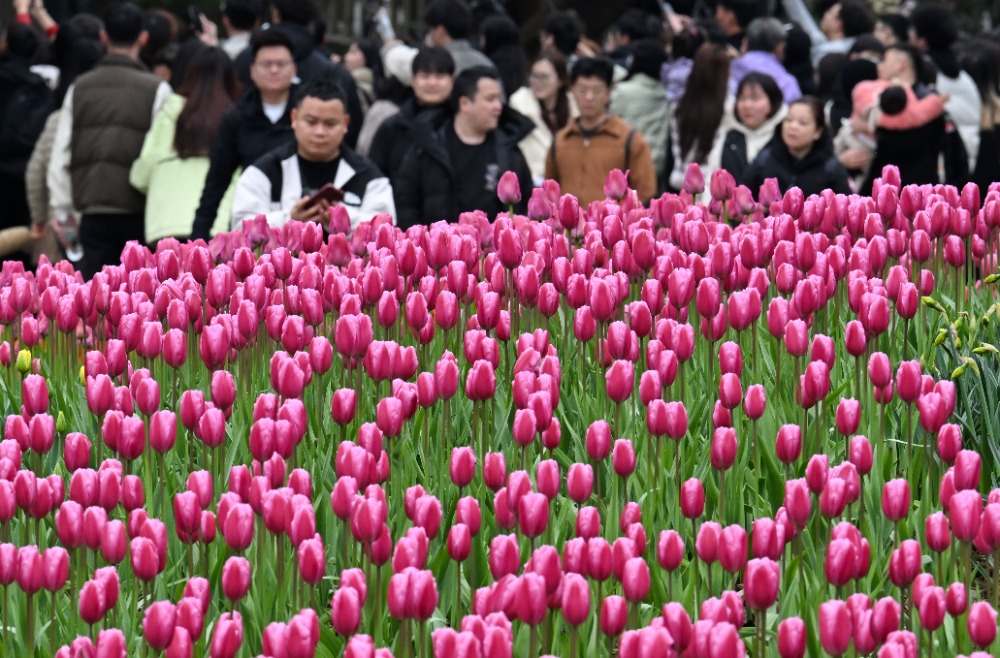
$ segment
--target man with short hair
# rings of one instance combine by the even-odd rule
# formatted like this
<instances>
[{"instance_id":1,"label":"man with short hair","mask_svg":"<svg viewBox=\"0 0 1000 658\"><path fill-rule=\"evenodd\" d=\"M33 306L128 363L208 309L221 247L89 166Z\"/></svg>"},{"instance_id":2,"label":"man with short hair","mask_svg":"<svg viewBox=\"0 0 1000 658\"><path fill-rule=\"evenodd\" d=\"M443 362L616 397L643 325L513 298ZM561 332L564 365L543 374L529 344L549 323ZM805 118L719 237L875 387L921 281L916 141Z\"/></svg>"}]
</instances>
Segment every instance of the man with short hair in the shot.
<instances>
[{"instance_id":1,"label":"man with short hair","mask_svg":"<svg viewBox=\"0 0 1000 658\"><path fill-rule=\"evenodd\" d=\"M84 252L80 267L85 278L90 278L105 265L119 262L122 249L129 240L144 240L145 197L128 183L132 163L139 155L146 135L154 118L171 94L170 86L149 72L138 57L147 37L143 24L143 12L131 2L117 2L105 14L101 38L108 52L95 69L79 77L66 93L56 132L47 178L51 207L58 216L65 217L80 212L79 238Z\"/></svg>"},{"instance_id":2,"label":"man with short hair","mask_svg":"<svg viewBox=\"0 0 1000 658\"><path fill-rule=\"evenodd\" d=\"M635 44L641 40L659 37L663 30L662 20L642 10L635 8L628 8L618 19L609 33L605 45L606 57L619 67L628 71Z\"/></svg>"},{"instance_id":3,"label":"man with short hair","mask_svg":"<svg viewBox=\"0 0 1000 658\"><path fill-rule=\"evenodd\" d=\"M546 177L559 181L562 191L576 196L582 206L604 198L603 188L608 172L615 168L629 172L629 186L635 189L642 201L647 201L655 195L657 189L654 165L648 144L642 135L621 119L608 113L613 72L613 64L604 58L579 58L571 70L569 87L579 109L579 116L556 134L546 160Z\"/></svg>"},{"instance_id":4,"label":"man with short hair","mask_svg":"<svg viewBox=\"0 0 1000 658\"><path fill-rule=\"evenodd\" d=\"M424 21L428 29L426 41L427 45L446 48L454 58L456 76L464 70L477 65L495 69L495 64L483 53L472 46L468 39L472 31L472 13L463 0L434 0L427 8L424 15Z\"/></svg>"},{"instance_id":5,"label":"man with short hair","mask_svg":"<svg viewBox=\"0 0 1000 658\"><path fill-rule=\"evenodd\" d=\"M730 73L730 91L734 96L741 80L750 72L763 73L773 78L781 90L786 104L790 104L802 96L798 81L785 68L782 61L786 39L785 29L781 22L771 17L753 19L747 27L743 54L731 62Z\"/></svg>"},{"instance_id":6,"label":"man with short hair","mask_svg":"<svg viewBox=\"0 0 1000 658\"><path fill-rule=\"evenodd\" d=\"M584 25L578 14L573 10L553 12L546 20L540 36L541 50L557 50L567 58L567 65L571 68L577 56L577 48L584 33Z\"/></svg>"},{"instance_id":7,"label":"man with short hair","mask_svg":"<svg viewBox=\"0 0 1000 658\"><path fill-rule=\"evenodd\" d=\"M952 47L959 37L958 27L953 9L943 4L920 4L911 13L910 43L932 60L937 69L935 88L941 95L947 95L945 110L956 125L966 151L969 173L974 172L979 152L982 103L976 84L968 74L961 69L952 51Z\"/></svg>"},{"instance_id":8,"label":"man with short hair","mask_svg":"<svg viewBox=\"0 0 1000 658\"><path fill-rule=\"evenodd\" d=\"M873 12L862 0L840 0L829 6L823 14L820 24L818 26L802 0L782 0L783 7L790 20L799 24L808 34L812 42L811 57L814 68L818 66L821 59L826 55L832 53L847 53L853 44L854 39L859 35L872 32L875 20Z\"/></svg>"},{"instance_id":9,"label":"man with short hair","mask_svg":"<svg viewBox=\"0 0 1000 658\"><path fill-rule=\"evenodd\" d=\"M716 21L722 29L726 39L726 43L738 52L742 49L746 30L750 23L763 14L761 3L756 0L719 0L715 8L715 17Z\"/></svg>"},{"instance_id":10,"label":"man with short hair","mask_svg":"<svg viewBox=\"0 0 1000 658\"><path fill-rule=\"evenodd\" d=\"M406 157L400 171L396 195L399 227L405 229L414 225L432 223L439 220L455 221L463 211L483 210L490 218L508 209L497 199L497 186L504 171L514 171L523 188L522 199L515 207L515 211L524 213L532 174L517 144L535 128L530 120L502 103L499 79L495 71L484 67L472 67L456 76L451 96L454 118L434 133L433 139L415 145Z\"/></svg>"},{"instance_id":11,"label":"man with short hair","mask_svg":"<svg viewBox=\"0 0 1000 658\"><path fill-rule=\"evenodd\" d=\"M332 61L318 49L310 24L320 16L320 10L316 0L273 0L271 14L272 24L268 29L283 33L292 41L292 50L299 80L303 83L322 77L334 81L347 93L348 113L358 119L352 123L346 138L348 145L353 147L356 143L363 114L356 84L352 76L343 65ZM241 82L248 87L251 82L250 70L253 53L247 49L236 58L235 65Z\"/></svg>"},{"instance_id":12,"label":"man with short hair","mask_svg":"<svg viewBox=\"0 0 1000 658\"><path fill-rule=\"evenodd\" d=\"M244 171L239 179L234 197L232 221L234 226L261 213L265 215L270 226L280 226L291 220L316 222L325 226L329 224L331 206L341 204L350 218L352 228L380 213L396 215L389 180L368 160L359 156L344 143L350 118L346 110L346 95L334 82L320 78L303 85L298 94L297 102L291 113L295 142L269 152ZM343 196L339 201L312 197L329 183Z\"/></svg>"},{"instance_id":13,"label":"man with short hair","mask_svg":"<svg viewBox=\"0 0 1000 658\"><path fill-rule=\"evenodd\" d=\"M292 143L294 139L291 123L291 98L296 71L292 41L283 33L276 30L265 30L254 35L249 49L252 59L250 73L253 84L236 103L224 113L210 152L210 164L201 198L192 226L192 239L208 239L223 201L238 171L247 168L266 153L280 146Z\"/></svg>"},{"instance_id":14,"label":"man with short hair","mask_svg":"<svg viewBox=\"0 0 1000 658\"><path fill-rule=\"evenodd\" d=\"M453 117L448 103L454 83L454 61L447 49L436 47L425 47L420 49L412 64L412 80L413 96L401 105L398 113L387 119L379 128L374 138L368 156L393 183L397 181L402 162L408 150L416 143L426 143L434 133Z\"/></svg>"},{"instance_id":15,"label":"man with short hair","mask_svg":"<svg viewBox=\"0 0 1000 658\"><path fill-rule=\"evenodd\" d=\"M225 0L222 7L222 23L228 37L220 43L220 47L234 60L245 50L249 47L250 39L253 31L259 26L262 7L260 0Z\"/></svg>"}]
</instances>

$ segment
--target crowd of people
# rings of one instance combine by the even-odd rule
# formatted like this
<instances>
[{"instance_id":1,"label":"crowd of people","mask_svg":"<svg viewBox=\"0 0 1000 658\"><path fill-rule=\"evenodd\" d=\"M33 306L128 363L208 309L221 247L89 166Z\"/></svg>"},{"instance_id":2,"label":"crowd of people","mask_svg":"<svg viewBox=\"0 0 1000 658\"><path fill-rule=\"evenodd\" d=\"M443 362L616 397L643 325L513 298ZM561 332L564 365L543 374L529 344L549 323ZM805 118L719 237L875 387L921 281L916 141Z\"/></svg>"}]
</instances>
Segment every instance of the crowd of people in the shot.
<instances>
[{"instance_id":1,"label":"crowd of people","mask_svg":"<svg viewBox=\"0 0 1000 658\"><path fill-rule=\"evenodd\" d=\"M496 190L503 171L515 171L523 188L519 211L525 212L529 188L552 178L584 205L602 198L605 175L618 167L643 201L681 187L692 163L708 175L722 167L755 193L768 177L812 195L828 188L840 193L867 191L885 164L896 164L904 184L976 182L983 187L1000 178L1000 45L987 38L961 38L954 13L946 4L925 4L878 16L864 0L823 0L810 9L800 0L720 0L671 5L635 0L597 42L574 11L549 14L537 41L524 42L522 30L495 1L483 16L461 0L432 0L423 16L424 38L411 43L398 38L384 8L375 14L366 33L341 53L329 50L317 0L274 0L266 17L260 0L224 0L220 28L202 14L185 23L165 10L144 11L130 2L115 2L102 17L81 13L56 24L40 0L14 0L15 21L3 27L0 60L0 252L24 258L67 255L88 277L116 260L129 239L152 245L166 238L205 239L263 213L274 227L293 219L348 228L385 212L402 228L456 218L465 211L503 212Z\"/></svg>"}]
</instances>

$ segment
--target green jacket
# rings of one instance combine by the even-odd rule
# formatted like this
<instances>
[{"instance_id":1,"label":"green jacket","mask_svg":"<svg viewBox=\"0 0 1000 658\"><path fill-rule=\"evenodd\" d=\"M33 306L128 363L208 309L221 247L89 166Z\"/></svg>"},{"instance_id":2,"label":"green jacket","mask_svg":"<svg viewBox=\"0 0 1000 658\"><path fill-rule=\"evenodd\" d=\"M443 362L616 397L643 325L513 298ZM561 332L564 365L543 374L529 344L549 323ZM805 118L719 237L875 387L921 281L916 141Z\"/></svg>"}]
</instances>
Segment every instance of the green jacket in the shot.
<instances>
[{"instance_id":1,"label":"green jacket","mask_svg":"<svg viewBox=\"0 0 1000 658\"><path fill-rule=\"evenodd\" d=\"M649 147L658 181L663 180L667 158L669 129L671 117L671 109L663 86L659 80L655 80L643 74L638 74L631 78L618 83L613 87L609 112L619 116L643 135Z\"/></svg>"},{"instance_id":2,"label":"green jacket","mask_svg":"<svg viewBox=\"0 0 1000 658\"><path fill-rule=\"evenodd\" d=\"M156 241L168 237L186 238L190 236L195 213L199 203L209 166L209 157L179 158L173 146L177 119L185 104L185 98L174 93L168 99L163 109L157 116L145 138L139 158L133 163L130 173L130 184L146 194L145 237L147 244L153 245ZM212 232L227 231L232 197L239 172L237 172L219 208Z\"/></svg>"}]
</instances>

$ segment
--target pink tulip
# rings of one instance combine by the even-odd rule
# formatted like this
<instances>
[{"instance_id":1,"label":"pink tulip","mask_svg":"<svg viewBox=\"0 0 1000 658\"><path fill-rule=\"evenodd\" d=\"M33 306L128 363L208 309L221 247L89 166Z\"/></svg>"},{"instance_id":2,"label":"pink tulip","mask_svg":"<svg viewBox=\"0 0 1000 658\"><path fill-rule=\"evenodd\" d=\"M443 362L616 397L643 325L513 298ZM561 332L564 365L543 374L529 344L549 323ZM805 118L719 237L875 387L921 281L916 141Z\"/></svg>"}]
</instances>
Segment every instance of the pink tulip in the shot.
<instances>
[{"instance_id":1,"label":"pink tulip","mask_svg":"<svg viewBox=\"0 0 1000 658\"><path fill-rule=\"evenodd\" d=\"M781 463L790 464L798 460L801 450L801 428L797 425L791 425L785 424L779 430L776 439L776 454Z\"/></svg>"},{"instance_id":2,"label":"pink tulip","mask_svg":"<svg viewBox=\"0 0 1000 658\"><path fill-rule=\"evenodd\" d=\"M520 185L516 174L512 171L506 171L500 178L497 188L498 199L502 205L511 206L518 204L521 200L521 194Z\"/></svg>"},{"instance_id":3,"label":"pink tulip","mask_svg":"<svg viewBox=\"0 0 1000 658\"><path fill-rule=\"evenodd\" d=\"M803 658L805 654L807 637L805 624L799 617L791 617L781 621L778 626L778 652L781 658Z\"/></svg>"},{"instance_id":4,"label":"pink tulip","mask_svg":"<svg viewBox=\"0 0 1000 658\"><path fill-rule=\"evenodd\" d=\"M617 439L612 450L612 463L615 473L622 478L626 478L634 472L636 467L636 457L634 449L631 442L627 439Z\"/></svg>"},{"instance_id":5,"label":"pink tulip","mask_svg":"<svg viewBox=\"0 0 1000 658\"><path fill-rule=\"evenodd\" d=\"M603 634L608 637L616 637L622 633L627 622L627 617L628 613L626 600L623 597L612 595L605 598L602 604L600 614L600 627Z\"/></svg>"},{"instance_id":6,"label":"pink tulip","mask_svg":"<svg viewBox=\"0 0 1000 658\"><path fill-rule=\"evenodd\" d=\"M629 398L632 392L634 379L634 374L632 362L623 360L615 360L606 374L606 392L609 398L615 403L620 404Z\"/></svg>"},{"instance_id":7,"label":"pink tulip","mask_svg":"<svg viewBox=\"0 0 1000 658\"><path fill-rule=\"evenodd\" d=\"M763 416L766 404L766 398L763 386L759 384L755 384L748 387L746 393L744 401L744 411L750 420L758 420Z\"/></svg>"},{"instance_id":8,"label":"pink tulip","mask_svg":"<svg viewBox=\"0 0 1000 658\"><path fill-rule=\"evenodd\" d=\"M518 504L518 518L521 532L526 536L532 538L540 536L548 524L549 518L549 507L548 500L544 495L537 493L528 493L520 497Z\"/></svg>"},{"instance_id":9,"label":"pink tulip","mask_svg":"<svg viewBox=\"0 0 1000 658\"><path fill-rule=\"evenodd\" d=\"M909 511L910 503L910 492L909 483L904 479L895 479L884 484L882 496L882 506L883 514L891 521L896 522L900 521L906 517Z\"/></svg>"},{"instance_id":10,"label":"pink tulip","mask_svg":"<svg viewBox=\"0 0 1000 658\"><path fill-rule=\"evenodd\" d=\"M851 633L847 632L851 627L851 618L847 606L843 601L831 600L821 604L819 609L820 641L825 652L833 656L839 656L845 654L851 642Z\"/></svg>"},{"instance_id":11,"label":"pink tulip","mask_svg":"<svg viewBox=\"0 0 1000 658\"><path fill-rule=\"evenodd\" d=\"M752 559L747 563L744 588L744 594L748 607L757 610L767 610L777 599L780 576L780 569L778 563L769 559Z\"/></svg>"},{"instance_id":12,"label":"pink tulip","mask_svg":"<svg viewBox=\"0 0 1000 658\"><path fill-rule=\"evenodd\" d=\"M356 633L360 625L362 603L358 591L352 587L342 587L334 592L331 604L331 619L335 632L346 637L350 637Z\"/></svg>"},{"instance_id":13,"label":"pink tulip","mask_svg":"<svg viewBox=\"0 0 1000 658\"><path fill-rule=\"evenodd\" d=\"M969 610L967 624L970 639L975 646L982 648L987 648L993 643L997 634L997 613L990 604L984 601L979 601L972 604Z\"/></svg>"},{"instance_id":14,"label":"pink tulip","mask_svg":"<svg viewBox=\"0 0 1000 658\"><path fill-rule=\"evenodd\" d=\"M242 618L238 612L223 613L220 617L215 626L210 646L210 655L214 658L233 658L239 651L243 642L243 627Z\"/></svg>"},{"instance_id":15,"label":"pink tulip","mask_svg":"<svg viewBox=\"0 0 1000 658\"><path fill-rule=\"evenodd\" d=\"M680 502L682 514L685 518L692 519L697 519L704 513L705 499L704 489L701 481L695 478L691 478L683 483L681 490L681 498Z\"/></svg>"},{"instance_id":16,"label":"pink tulip","mask_svg":"<svg viewBox=\"0 0 1000 658\"><path fill-rule=\"evenodd\" d=\"M144 640L155 650L163 651L170 645L175 631L176 621L176 607L171 601L157 601L146 608L142 624Z\"/></svg>"},{"instance_id":17,"label":"pink tulip","mask_svg":"<svg viewBox=\"0 0 1000 658\"><path fill-rule=\"evenodd\" d=\"M106 610L106 603L105 590L103 584L96 580L89 580L85 582L80 590L79 596L78 611L81 619L87 624L92 625L98 623L103 616Z\"/></svg>"},{"instance_id":18,"label":"pink tulip","mask_svg":"<svg viewBox=\"0 0 1000 658\"><path fill-rule=\"evenodd\" d=\"M737 450L737 441L735 433L732 428L724 427L718 427L714 433L711 444L710 459L712 467L720 471L725 471L731 468L735 461Z\"/></svg>"}]
</instances>

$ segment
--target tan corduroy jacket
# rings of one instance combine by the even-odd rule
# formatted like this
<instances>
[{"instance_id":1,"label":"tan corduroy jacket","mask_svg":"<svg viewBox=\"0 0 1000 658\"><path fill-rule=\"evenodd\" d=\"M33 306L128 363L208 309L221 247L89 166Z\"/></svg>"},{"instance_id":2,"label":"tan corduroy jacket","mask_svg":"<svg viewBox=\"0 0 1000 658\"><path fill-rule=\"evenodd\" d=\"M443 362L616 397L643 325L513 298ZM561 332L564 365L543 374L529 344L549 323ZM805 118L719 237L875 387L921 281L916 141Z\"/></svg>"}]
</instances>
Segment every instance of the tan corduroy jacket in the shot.
<instances>
[{"instance_id":1,"label":"tan corduroy jacket","mask_svg":"<svg viewBox=\"0 0 1000 658\"><path fill-rule=\"evenodd\" d=\"M546 178L556 179L560 184L561 192L575 195L582 206L604 198L603 186L608 173L613 169L629 170L628 182L630 187L636 190L643 203L656 195L657 189L654 167L648 144L641 134L618 117L611 116L587 139L580 130L576 120L557 133L546 162Z\"/></svg>"}]
</instances>

